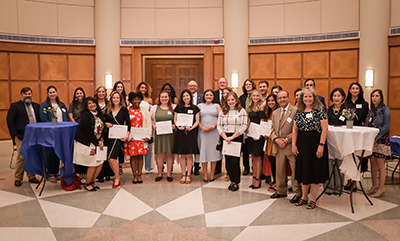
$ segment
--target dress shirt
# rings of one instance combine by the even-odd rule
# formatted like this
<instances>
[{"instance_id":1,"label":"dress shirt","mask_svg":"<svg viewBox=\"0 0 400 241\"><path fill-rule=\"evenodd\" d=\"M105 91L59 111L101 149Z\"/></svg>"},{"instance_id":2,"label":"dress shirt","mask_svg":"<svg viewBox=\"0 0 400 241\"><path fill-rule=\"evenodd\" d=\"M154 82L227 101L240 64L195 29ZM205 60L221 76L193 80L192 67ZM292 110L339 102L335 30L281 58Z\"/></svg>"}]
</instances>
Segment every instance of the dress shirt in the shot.
<instances>
[{"instance_id":1,"label":"dress shirt","mask_svg":"<svg viewBox=\"0 0 400 241\"><path fill-rule=\"evenodd\" d=\"M26 105L28 104L24 103L27 113L29 119L29 113L28 108L29 108L32 114L33 118L35 122L32 123L37 123L38 121L36 119L35 112L33 107L32 104Z\"/></svg>"}]
</instances>

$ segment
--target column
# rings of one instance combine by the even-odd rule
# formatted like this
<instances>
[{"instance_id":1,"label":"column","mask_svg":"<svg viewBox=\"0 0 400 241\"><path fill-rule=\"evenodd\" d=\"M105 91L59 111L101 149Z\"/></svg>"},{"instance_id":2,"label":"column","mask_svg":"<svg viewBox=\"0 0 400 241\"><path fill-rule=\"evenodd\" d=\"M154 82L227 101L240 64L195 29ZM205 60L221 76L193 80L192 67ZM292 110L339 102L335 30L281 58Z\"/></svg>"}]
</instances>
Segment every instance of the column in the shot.
<instances>
[{"instance_id":1,"label":"column","mask_svg":"<svg viewBox=\"0 0 400 241\"><path fill-rule=\"evenodd\" d=\"M120 13L121 9L119 0L114 1L106 0L95 0L95 34L96 56L96 87L100 85L105 85L105 74L112 74L113 78L113 83L120 80Z\"/></svg>"},{"instance_id":2,"label":"column","mask_svg":"<svg viewBox=\"0 0 400 241\"><path fill-rule=\"evenodd\" d=\"M360 37L359 70L359 82L364 88L364 97L368 103L370 100L370 94L373 89L382 89L385 99L385 103L387 103L388 93L388 62L389 55L388 42L390 11L390 0L362 0L360 3ZM374 69L374 86L366 88L365 85L365 69Z\"/></svg>"},{"instance_id":3,"label":"column","mask_svg":"<svg viewBox=\"0 0 400 241\"><path fill-rule=\"evenodd\" d=\"M225 43L224 48L224 71L225 77L228 81L230 87L231 85L231 75L233 72L237 72L239 76L239 85L237 91L238 94L242 93L242 85L249 75L248 46L249 33L248 26L249 25L248 18L248 0L224 0L224 39Z\"/></svg>"}]
</instances>

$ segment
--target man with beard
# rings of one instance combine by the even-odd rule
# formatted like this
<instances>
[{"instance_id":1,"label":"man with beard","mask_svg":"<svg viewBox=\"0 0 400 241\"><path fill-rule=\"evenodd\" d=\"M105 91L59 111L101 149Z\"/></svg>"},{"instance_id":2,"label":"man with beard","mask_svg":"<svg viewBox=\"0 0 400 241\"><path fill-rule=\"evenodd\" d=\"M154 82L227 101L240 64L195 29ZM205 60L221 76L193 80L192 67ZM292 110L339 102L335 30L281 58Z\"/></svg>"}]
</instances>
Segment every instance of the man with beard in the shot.
<instances>
[{"instance_id":1,"label":"man with beard","mask_svg":"<svg viewBox=\"0 0 400 241\"><path fill-rule=\"evenodd\" d=\"M7 123L10 135L17 147L17 156L15 170L15 177L14 186L20 186L23 179L24 173L24 159L20 152L21 147L26 125L31 123L35 123L40 121L39 110L40 106L38 103L32 102L32 91L30 87L25 87L21 89L21 100L16 102L12 103L8 111L7 118ZM34 174L27 173L28 178L30 183L39 183Z\"/></svg>"}]
</instances>

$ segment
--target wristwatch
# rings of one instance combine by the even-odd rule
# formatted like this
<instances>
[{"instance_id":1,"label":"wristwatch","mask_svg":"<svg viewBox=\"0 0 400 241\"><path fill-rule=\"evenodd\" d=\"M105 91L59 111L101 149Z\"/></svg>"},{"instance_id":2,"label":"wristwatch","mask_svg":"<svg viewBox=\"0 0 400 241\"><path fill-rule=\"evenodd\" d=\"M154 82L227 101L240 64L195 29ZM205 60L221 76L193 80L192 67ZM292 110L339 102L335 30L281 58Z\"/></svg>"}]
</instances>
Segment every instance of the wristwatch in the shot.
<instances>
[{"instance_id":1,"label":"wristwatch","mask_svg":"<svg viewBox=\"0 0 400 241\"><path fill-rule=\"evenodd\" d=\"M325 144L323 143L319 143L320 146L325 146Z\"/></svg>"}]
</instances>

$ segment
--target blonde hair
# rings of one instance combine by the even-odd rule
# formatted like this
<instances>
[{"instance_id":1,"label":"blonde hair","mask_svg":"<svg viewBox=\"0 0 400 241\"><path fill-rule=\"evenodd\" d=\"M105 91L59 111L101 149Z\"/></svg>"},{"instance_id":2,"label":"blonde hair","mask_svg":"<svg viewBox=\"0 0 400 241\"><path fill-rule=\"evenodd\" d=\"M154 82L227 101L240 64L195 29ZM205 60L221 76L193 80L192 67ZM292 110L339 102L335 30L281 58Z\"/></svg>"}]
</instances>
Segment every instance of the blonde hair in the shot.
<instances>
[{"instance_id":1,"label":"blonde hair","mask_svg":"<svg viewBox=\"0 0 400 241\"><path fill-rule=\"evenodd\" d=\"M258 112L263 104L262 95L260 90L256 89L251 92L250 97L249 112L254 111L254 112ZM260 98L259 97L259 101L256 103L254 103L253 98L252 98L254 94L254 93L258 93Z\"/></svg>"},{"instance_id":2,"label":"blonde hair","mask_svg":"<svg viewBox=\"0 0 400 241\"><path fill-rule=\"evenodd\" d=\"M239 113L243 107L241 106L240 101L236 93L232 91L233 92L228 93L225 100L222 104L222 111L225 116L228 112L229 112L230 108L228 104L227 103L227 99L230 97L228 96L232 96L234 97L236 101L235 108Z\"/></svg>"},{"instance_id":3,"label":"blonde hair","mask_svg":"<svg viewBox=\"0 0 400 241\"><path fill-rule=\"evenodd\" d=\"M105 87L103 86L99 86L95 89L94 94L94 98L97 103L98 101L98 95L100 88L103 88L105 91L105 95L104 99L107 100L107 92Z\"/></svg>"},{"instance_id":4,"label":"blonde hair","mask_svg":"<svg viewBox=\"0 0 400 241\"><path fill-rule=\"evenodd\" d=\"M109 114L115 106L112 100L113 96L116 94L118 94L120 98L120 106L125 107L126 107L125 103L123 98L124 98L122 94L116 91L113 91L110 95L110 99L106 107L105 112L107 114Z\"/></svg>"}]
</instances>

